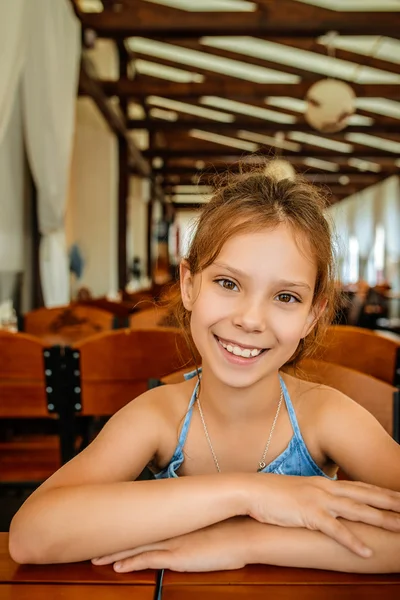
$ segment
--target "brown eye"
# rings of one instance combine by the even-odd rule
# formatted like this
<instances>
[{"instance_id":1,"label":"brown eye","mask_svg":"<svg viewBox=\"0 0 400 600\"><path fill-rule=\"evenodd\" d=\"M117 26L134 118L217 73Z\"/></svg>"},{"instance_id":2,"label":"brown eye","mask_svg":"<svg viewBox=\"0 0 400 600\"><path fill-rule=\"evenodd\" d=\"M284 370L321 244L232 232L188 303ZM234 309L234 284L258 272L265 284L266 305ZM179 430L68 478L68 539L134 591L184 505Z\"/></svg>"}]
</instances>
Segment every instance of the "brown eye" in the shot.
<instances>
[{"instance_id":1,"label":"brown eye","mask_svg":"<svg viewBox=\"0 0 400 600\"><path fill-rule=\"evenodd\" d=\"M217 283L223 288L230 291L236 291L237 289L237 285L232 281L228 279L221 279L217 280Z\"/></svg>"},{"instance_id":2,"label":"brown eye","mask_svg":"<svg viewBox=\"0 0 400 600\"><path fill-rule=\"evenodd\" d=\"M292 301L297 302L299 300L290 294L282 293L284 294L280 294L277 296L280 302L285 303L292 303Z\"/></svg>"}]
</instances>

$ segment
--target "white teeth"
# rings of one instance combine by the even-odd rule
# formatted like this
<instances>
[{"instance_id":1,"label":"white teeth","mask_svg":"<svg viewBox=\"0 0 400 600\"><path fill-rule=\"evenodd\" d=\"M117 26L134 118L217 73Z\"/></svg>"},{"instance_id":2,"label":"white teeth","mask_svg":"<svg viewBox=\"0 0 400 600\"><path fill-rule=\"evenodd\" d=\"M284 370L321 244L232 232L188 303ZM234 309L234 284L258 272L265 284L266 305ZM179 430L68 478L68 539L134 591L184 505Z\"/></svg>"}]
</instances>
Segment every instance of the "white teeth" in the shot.
<instances>
[{"instance_id":1,"label":"white teeth","mask_svg":"<svg viewBox=\"0 0 400 600\"><path fill-rule=\"evenodd\" d=\"M235 354L233 355L240 356L246 358L254 357L259 355L262 351L263 350L255 349L243 349L238 346L232 346L231 344L227 344L223 342L220 340L218 340L221 345L229 352Z\"/></svg>"}]
</instances>

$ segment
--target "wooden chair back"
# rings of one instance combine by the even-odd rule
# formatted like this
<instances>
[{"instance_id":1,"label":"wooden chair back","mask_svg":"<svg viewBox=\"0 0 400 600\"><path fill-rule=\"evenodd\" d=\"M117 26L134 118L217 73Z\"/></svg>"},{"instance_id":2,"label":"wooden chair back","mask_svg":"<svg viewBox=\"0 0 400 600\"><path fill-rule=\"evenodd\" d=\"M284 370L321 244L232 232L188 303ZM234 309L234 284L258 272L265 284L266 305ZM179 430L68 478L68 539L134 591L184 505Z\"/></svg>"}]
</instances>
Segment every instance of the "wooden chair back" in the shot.
<instances>
[{"instance_id":1,"label":"wooden chair back","mask_svg":"<svg viewBox=\"0 0 400 600\"><path fill-rule=\"evenodd\" d=\"M127 319L135 310L134 306L129 302L109 300L104 296L96 298L84 300L78 300L75 304L82 306L86 306L98 308L107 312L109 312L120 319Z\"/></svg>"},{"instance_id":2,"label":"wooden chair back","mask_svg":"<svg viewBox=\"0 0 400 600\"><path fill-rule=\"evenodd\" d=\"M127 329L107 332L75 344L72 349L73 357L78 361L73 371L80 371L80 380L75 382L73 389L79 389L80 399L76 399L81 406L81 415L111 415L133 399L147 390L149 379L158 379L188 364L188 371L193 363L193 358L181 331L173 328L136 329Z\"/></svg>"},{"instance_id":3,"label":"wooden chair back","mask_svg":"<svg viewBox=\"0 0 400 600\"><path fill-rule=\"evenodd\" d=\"M12 333L0 330L0 421L6 419L5 423L8 434L0 443L0 484L13 487L23 485L34 485L46 479L62 465L62 435L48 432L59 428L60 422L48 409L44 359L45 345L41 340L23 333ZM31 426L32 420L36 420L37 426ZM45 418L47 422L41 420Z\"/></svg>"},{"instance_id":4,"label":"wooden chair back","mask_svg":"<svg viewBox=\"0 0 400 600\"><path fill-rule=\"evenodd\" d=\"M71 304L69 305L51 308L42 308L29 312L24 315L24 332L42 339L49 345L70 345L80 340L101 332L113 329L114 325L114 315L110 312L101 309L96 307L77 304Z\"/></svg>"},{"instance_id":5,"label":"wooden chair back","mask_svg":"<svg viewBox=\"0 0 400 600\"><path fill-rule=\"evenodd\" d=\"M48 417L45 377L44 370L43 352L45 345L42 341L26 334L9 332L0 330L0 418L33 418Z\"/></svg>"},{"instance_id":6,"label":"wooden chair back","mask_svg":"<svg viewBox=\"0 0 400 600\"><path fill-rule=\"evenodd\" d=\"M361 372L344 366L313 359L303 359L295 369L287 369L290 373L302 379L329 386L338 390L345 394L361 405L373 415L390 435L396 438L398 426L398 415L395 407L398 402L398 392L397 388L383 381Z\"/></svg>"},{"instance_id":7,"label":"wooden chair back","mask_svg":"<svg viewBox=\"0 0 400 600\"><path fill-rule=\"evenodd\" d=\"M400 381L400 372L396 373L400 356L400 343L373 331L351 326L339 325L329 327L322 347L318 353L318 359L351 368L374 377L387 383L397 385Z\"/></svg>"},{"instance_id":8,"label":"wooden chair back","mask_svg":"<svg viewBox=\"0 0 400 600\"><path fill-rule=\"evenodd\" d=\"M168 317L169 311L166 307L161 306L154 304L148 308L139 311L131 315L129 319L129 328L134 330L145 329L150 329L159 327L163 327L162 322Z\"/></svg>"}]
</instances>

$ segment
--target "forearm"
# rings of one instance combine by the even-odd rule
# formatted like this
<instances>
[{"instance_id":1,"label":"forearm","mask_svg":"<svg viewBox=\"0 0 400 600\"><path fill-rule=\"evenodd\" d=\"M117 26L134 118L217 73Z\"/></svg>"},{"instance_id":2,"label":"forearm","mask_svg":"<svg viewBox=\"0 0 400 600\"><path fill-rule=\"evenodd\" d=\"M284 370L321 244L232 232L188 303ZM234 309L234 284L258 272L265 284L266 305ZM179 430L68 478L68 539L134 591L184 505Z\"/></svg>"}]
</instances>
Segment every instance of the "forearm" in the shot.
<instances>
[{"instance_id":1,"label":"forearm","mask_svg":"<svg viewBox=\"0 0 400 600\"><path fill-rule=\"evenodd\" d=\"M51 563L79 561L178 536L210 525L241 513L244 505L240 475L225 475L183 478L174 480L146 481L56 488L33 494L27 501L13 519L10 530L10 553L18 563Z\"/></svg>"},{"instance_id":2,"label":"forearm","mask_svg":"<svg viewBox=\"0 0 400 600\"><path fill-rule=\"evenodd\" d=\"M259 563L280 566L323 569L346 572L367 573L377 573L400 572L400 534L357 522L346 522L346 526L350 529L374 552L370 558L361 558L321 532L304 529L287 528L270 525L261 524L251 519L231 520L233 537L239 536L240 539L245 540L245 563L250 564ZM233 533L236 526L237 532Z\"/></svg>"}]
</instances>

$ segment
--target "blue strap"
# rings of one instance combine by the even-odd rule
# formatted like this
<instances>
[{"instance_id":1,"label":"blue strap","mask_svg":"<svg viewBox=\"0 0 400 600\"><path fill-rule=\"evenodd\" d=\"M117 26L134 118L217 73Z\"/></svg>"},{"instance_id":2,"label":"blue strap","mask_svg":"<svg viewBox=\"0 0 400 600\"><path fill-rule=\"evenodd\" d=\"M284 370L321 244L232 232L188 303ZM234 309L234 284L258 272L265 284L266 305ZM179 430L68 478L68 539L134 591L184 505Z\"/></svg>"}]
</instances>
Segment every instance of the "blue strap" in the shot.
<instances>
[{"instance_id":1,"label":"blue strap","mask_svg":"<svg viewBox=\"0 0 400 600\"><path fill-rule=\"evenodd\" d=\"M188 380L198 375L198 380L195 386L190 399L187 411L183 425L180 434L177 447L174 453L174 456L178 456L182 451L185 443L189 428L193 410L193 406L195 402L198 388L200 383L200 376L199 378L200 371L195 370L188 373L184 375L184 379Z\"/></svg>"},{"instance_id":2,"label":"blue strap","mask_svg":"<svg viewBox=\"0 0 400 600\"><path fill-rule=\"evenodd\" d=\"M288 413L294 434L295 436L299 438L303 441L302 438L296 415L290 396L283 378L279 374L280 383L283 393Z\"/></svg>"}]
</instances>

